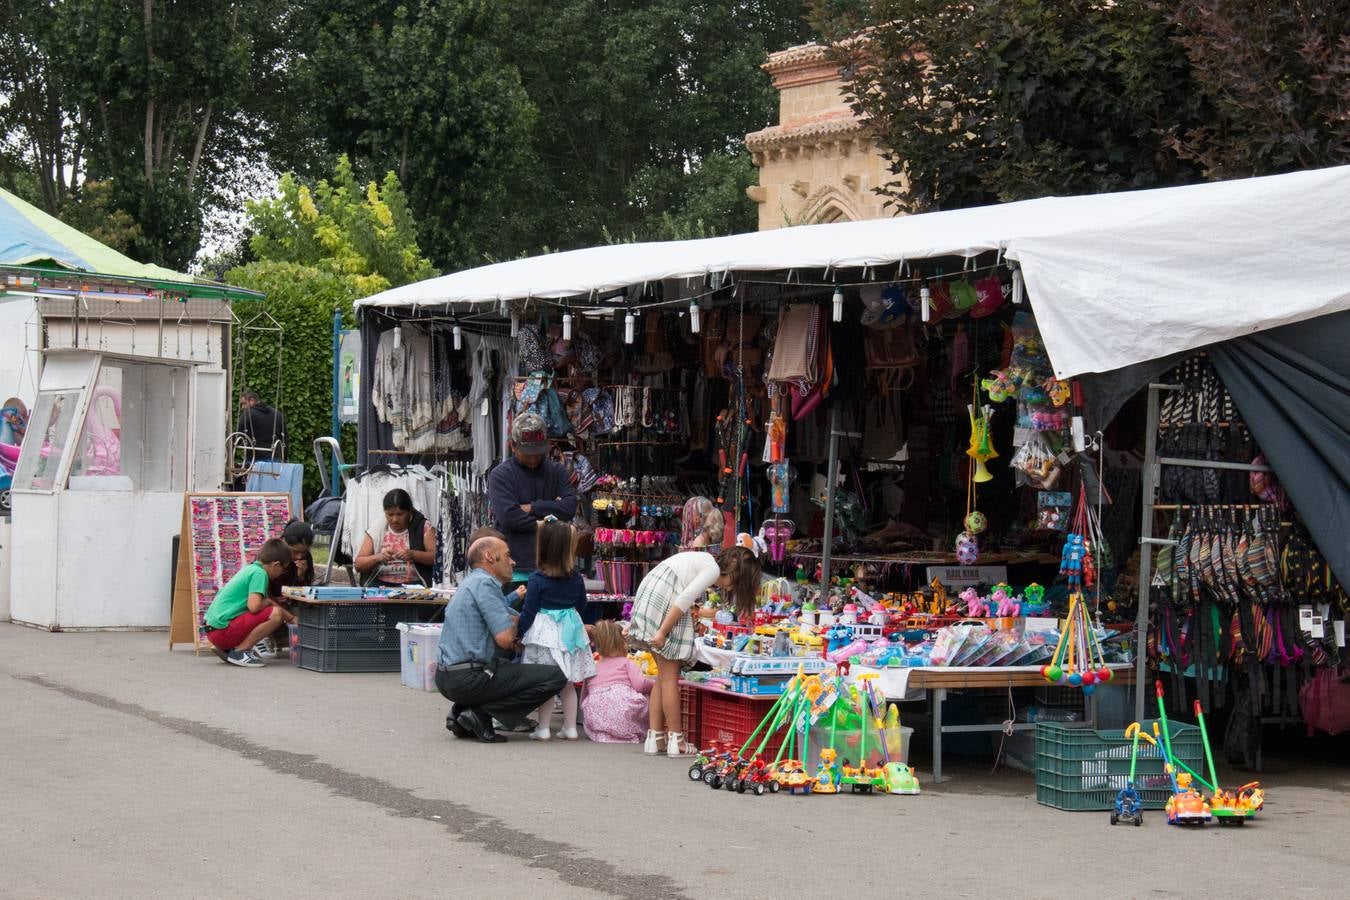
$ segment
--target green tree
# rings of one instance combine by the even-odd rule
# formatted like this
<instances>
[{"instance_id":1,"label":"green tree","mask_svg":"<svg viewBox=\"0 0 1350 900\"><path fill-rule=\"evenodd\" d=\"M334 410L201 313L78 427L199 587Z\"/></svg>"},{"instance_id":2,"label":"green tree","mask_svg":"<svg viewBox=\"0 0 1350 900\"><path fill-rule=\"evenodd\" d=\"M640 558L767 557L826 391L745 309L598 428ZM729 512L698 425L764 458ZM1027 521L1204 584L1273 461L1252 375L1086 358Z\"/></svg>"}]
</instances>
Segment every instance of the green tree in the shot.
<instances>
[{"instance_id":1,"label":"green tree","mask_svg":"<svg viewBox=\"0 0 1350 900\"><path fill-rule=\"evenodd\" d=\"M1214 113L1208 121L1190 128L1176 126L1171 131L1180 154L1201 164L1207 178L1233 178L1342 164L1350 160L1350 4L1342 0L1262 0L1184 0L1163 7L1172 11L1179 44L1185 49L1195 81Z\"/></svg>"},{"instance_id":2,"label":"green tree","mask_svg":"<svg viewBox=\"0 0 1350 900\"><path fill-rule=\"evenodd\" d=\"M804 0L710 0L693 4L678 0L519 0L508 5L507 56L517 67L539 115L530 140L534 164L521 175L501 244L518 253L546 245L564 249L601 242L608 233L654 238L687 231L722 233L754 227L754 205L743 192L754 176L743 146L744 135L774 122L777 94L760 68L768 53L806 40L810 35Z\"/></svg>"},{"instance_id":3,"label":"green tree","mask_svg":"<svg viewBox=\"0 0 1350 900\"><path fill-rule=\"evenodd\" d=\"M884 190L900 208L913 211L970 206L1051 194L1089 193L1160 186L1198 180L1199 170L1182 157L1164 134L1170 127L1186 131L1203 122L1206 111L1181 48L1173 42L1170 22L1147 0L961 0L873 0L860 18L857 4L823 1L816 4L821 28L834 40L854 110L870 120L899 180Z\"/></svg>"},{"instance_id":4,"label":"green tree","mask_svg":"<svg viewBox=\"0 0 1350 900\"><path fill-rule=\"evenodd\" d=\"M256 165L283 137L271 123L288 121L279 110L286 97L284 43L295 4L289 0L238 0L210 3L164 0L93 2L87 0L7 0L0 7L0 174L16 186L15 172L32 172L36 182L31 198L53 214L64 215L92 180L106 192L96 203L129 217L135 227L127 249L134 258L184 268L198 249L203 211L232 185L235 167Z\"/></svg>"},{"instance_id":5,"label":"green tree","mask_svg":"<svg viewBox=\"0 0 1350 900\"><path fill-rule=\"evenodd\" d=\"M255 260L225 273L225 282L265 293L265 300L237 302L235 314L245 326L234 331L235 391L250 387L266 399L276 399L287 416L289 460L306 464L305 495L316 496L320 485L311 450L314 437L330 434L332 409L331 383L332 371L331 335L334 312L340 313L345 327L354 327L353 301L388 288L437 275L418 247L415 222L396 174L388 172L381 183L357 181L346 158L341 158L331 179L309 186L289 174L280 177L275 198L249 203L250 251ZM353 445L354 432L343 435L344 445ZM271 330L273 323L281 329L280 338Z\"/></svg>"},{"instance_id":6,"label":"green tree","mask_svg":"<svg viewBox=\"0 0 1350 900\"><path fill-rule=\"evenodd\" d=\"M258 261L288 261L321 269L341 277L360 298L396 286L434 276L437 272L419 250L416 226L399 179L393 172L387 172L381 184L371 181L362 186L345 155L338 160L332 180L320 180L312 189L288 173L280 177L277 197L247 204L250 220L250 249Z\"/></svg>"},{"instance_id":7,"label":"green tree","mask_svg":"<svg viewBox=\"0 0 1350 900\"><path fill-rule=\"evenodd\" d=\"M502 54L507 5L487 0L383 0L309 0L297 27L298 56L294 72L308 124L328 149L347 154L357 174L369 178L393 170L406 188L409 207L419 223L420 243L437 262L458 266L494 249L491 240L518 172L527 164L533 109L516 72Z\"/></svg>"}]
</instances>

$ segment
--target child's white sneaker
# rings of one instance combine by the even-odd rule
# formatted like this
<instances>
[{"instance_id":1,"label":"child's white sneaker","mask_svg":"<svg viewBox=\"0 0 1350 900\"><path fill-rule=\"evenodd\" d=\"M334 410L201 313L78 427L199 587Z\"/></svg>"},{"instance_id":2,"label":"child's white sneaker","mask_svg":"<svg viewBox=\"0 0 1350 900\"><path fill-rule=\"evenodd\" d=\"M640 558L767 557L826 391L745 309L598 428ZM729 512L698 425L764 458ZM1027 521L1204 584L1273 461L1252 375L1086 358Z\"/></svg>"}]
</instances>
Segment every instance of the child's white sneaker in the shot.
<instances>
[{"instance_id":1,"label":"child's white sneaker","mask_svg":"<svg viewBox=\"0 0 1350 900\"><path fill-rule=\"evenodd\" d=\"M643 749L644 754L649 755L657 755L661 752L658 746L658 733L650 728L647 732Z\"/></svg>"},{"instance_id":2,"label":"child's white sneaker","mask_svg":"<svg viewBox=\"0 0 1350 900\"><path fill-rule=\"evenodd\" d=\"M550 728L541 726L533 730L530 734L530 740L546 741L551 739L551 732Z\"/></svg>"},{"instance_id":3,"label":"child's white sneaker","mask_svg":"<svg viewBox=\"0 0 1350 900\"><path fill-rule=\"evenodd\" d=\"M574 741L579 740L579 731L575 728L565 728L560 731L560 737L565 740L570 741Z\"/></svg>"}]
</instances>

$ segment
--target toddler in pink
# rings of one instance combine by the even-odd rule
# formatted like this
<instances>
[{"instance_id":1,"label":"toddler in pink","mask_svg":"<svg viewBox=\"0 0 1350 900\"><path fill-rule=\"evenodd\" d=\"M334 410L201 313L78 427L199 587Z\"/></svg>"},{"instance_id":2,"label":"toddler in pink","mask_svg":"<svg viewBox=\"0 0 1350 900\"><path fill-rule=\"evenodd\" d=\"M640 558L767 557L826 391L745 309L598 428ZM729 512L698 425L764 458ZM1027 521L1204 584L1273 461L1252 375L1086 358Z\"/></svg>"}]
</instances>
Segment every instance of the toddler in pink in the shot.
<instances>
[{"instance_id":1,"label":"toddler in pink","mask_svg":"<svg viewBox=\"0 0 1350 900\"><path fill-rule=\"evenodd\" d=\"M581 704L587 735L591 741L636 743L642 740L648 727L648 696L653 684L626 655L625 638L617 623L603 619L593 627L593 640L600 656L596 666L596 674L586 681L585 692Z\"/></svg>"}]
</instances>

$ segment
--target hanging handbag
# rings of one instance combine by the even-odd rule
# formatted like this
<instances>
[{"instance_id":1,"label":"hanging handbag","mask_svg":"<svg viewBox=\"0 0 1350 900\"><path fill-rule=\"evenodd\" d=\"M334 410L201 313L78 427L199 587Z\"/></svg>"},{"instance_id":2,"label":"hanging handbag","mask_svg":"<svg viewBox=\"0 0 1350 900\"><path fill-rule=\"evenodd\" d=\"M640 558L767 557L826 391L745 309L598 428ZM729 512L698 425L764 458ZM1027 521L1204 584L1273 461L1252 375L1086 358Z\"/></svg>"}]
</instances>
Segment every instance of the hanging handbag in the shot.
<instances>
[{"instance_id":1,"label":"hanging handbag","mask_svg":"<svg viewBox=\"0 0 1350 900\"><path fill-rule=\"evenodd\" d=\"M570 433L572 429L566 414L564 406L557 390L551 387L547 387L540 394L535 410L544 420L549 438L559 438L564 437Z\"/></svg>"},{"instance_id":2,"label":"hanging handbag","mask_svg":"<svg viewBox=\"0 0 1350 900\"><path fill-rule=\"evenodd\" d=\"M893 369L910 368L918 365L921 360L915 336L914 327L908 318L893 328L886 329L868 328L865 334L864 346L867 365L869 369Z\"/></svg>"}]
</instances>

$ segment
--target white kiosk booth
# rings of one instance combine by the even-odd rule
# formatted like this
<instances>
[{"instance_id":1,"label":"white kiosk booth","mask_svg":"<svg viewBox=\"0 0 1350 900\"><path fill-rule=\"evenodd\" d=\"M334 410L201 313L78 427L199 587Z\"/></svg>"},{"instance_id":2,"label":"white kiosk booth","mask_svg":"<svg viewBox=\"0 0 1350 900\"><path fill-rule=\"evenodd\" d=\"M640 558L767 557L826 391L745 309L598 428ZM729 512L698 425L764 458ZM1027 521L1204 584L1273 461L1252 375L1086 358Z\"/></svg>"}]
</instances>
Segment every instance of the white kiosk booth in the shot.
<instances>
[{"instance_id":1,"label":"white kiosk booth","mask_svg":"<svg viewBox=\"0 0 1350 900\"><path fill-rule=\"evenodd\" d=\"M223 470L227 400L226 372L205 363L76 349L47 350L27 433L13 479L11 614L13 621L52 630L165 628L170 622L172 538L180 532L185 491L218 489Z\"/></svg>"}]
</instances>

